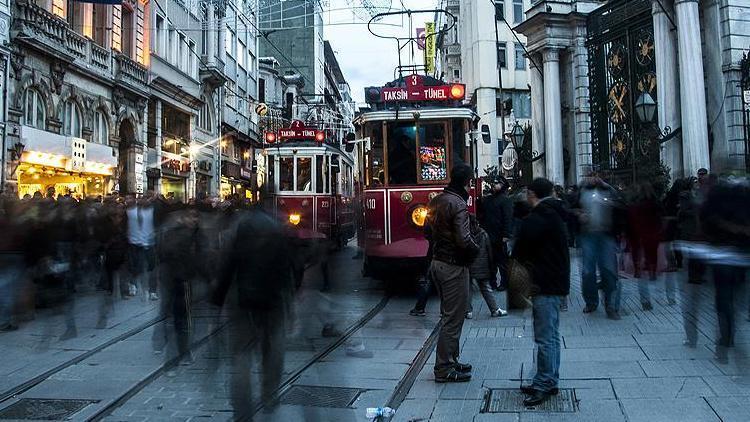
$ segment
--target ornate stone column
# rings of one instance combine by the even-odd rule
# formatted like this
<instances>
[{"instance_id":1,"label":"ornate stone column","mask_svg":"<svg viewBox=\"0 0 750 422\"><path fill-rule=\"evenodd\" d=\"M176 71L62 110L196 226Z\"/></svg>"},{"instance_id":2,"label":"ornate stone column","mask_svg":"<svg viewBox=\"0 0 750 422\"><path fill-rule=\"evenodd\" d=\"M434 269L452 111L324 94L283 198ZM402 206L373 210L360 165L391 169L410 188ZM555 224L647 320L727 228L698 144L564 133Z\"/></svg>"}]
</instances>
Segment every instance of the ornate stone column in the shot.
<instances>
[{"instance_id":1,"label":"ornate stone column","mask_svg":"<svg viewBox=\"0 0 750 422\"><path fill-rule=\"evenodd\" d=\"M562 135L560 79L559 66L559 50L555 48L548 48L543 51L544 89L545 151L546 177L556 184L564 184L563 142Z\"/></svg>"},{"instance_id":2,"label":"ornate stone column","mask_svg":"<svg viewBox=\"0 0 750 422\"><path fill-rule=\"evenodd\" d=\"M529 70L531 91L531 105L532 117L531 121L532 139L532 151L544 152L545 146L545 125L544 102L544 80L541 73L532 66ZM534 177L546 177L546 171L544 158L533 162L532 167ZM534 54L533 60L537 63L541 62L541 58Z\"/></svg>"},{"instance_id":3,"label":"ornate stone column","mask_svg":"<svg viewBox=\"0 0 750 422\"><path fill-rule=\"evenodd\" d=\"M698 0L676 0L675 7L678 30L678 38L680 89L680 94L683 136L682 140L684 175L694 175L699 168L705 168L710 170L710 160L708 146L708 134L706 108L706 101Z\"/></svg>"},{"instance_id":4,"label":"ornate stone column","mask_svg":"<svg viewBox=\"0 0 750 422\"><path fill-rule=\"evenodd\" d=\"M681 125L680 118L680 89L677 76L677 44L672 29L672 25L668 17L656 0L652 4L652 11L654 31L656 67L656 94L658 101L658 121L660 129L668 126L674 131ZM662 145L661 150L661 159L670 169L671 180L673 181L683 177L682 139L678 136ZM668 2L663 2L665 8L671 8ZM670 9L668 13L674 13Z\"/></svg>"}]
</instances>

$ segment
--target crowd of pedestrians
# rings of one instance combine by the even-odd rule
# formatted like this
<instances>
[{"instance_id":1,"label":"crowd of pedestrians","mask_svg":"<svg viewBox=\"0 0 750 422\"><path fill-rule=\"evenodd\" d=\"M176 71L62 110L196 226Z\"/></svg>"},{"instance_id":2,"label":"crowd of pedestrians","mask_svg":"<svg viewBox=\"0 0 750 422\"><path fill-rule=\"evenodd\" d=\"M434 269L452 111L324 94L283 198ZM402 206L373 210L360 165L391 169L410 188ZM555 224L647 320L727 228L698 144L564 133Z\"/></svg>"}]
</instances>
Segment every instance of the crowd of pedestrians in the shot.
<instances>
[{"instance_id":1,"label":"crowd of pedestrians","mask_svg":"<svg viewBox=\"0 0 750 422\"><path fill-rule=\"evenodd\" d=\"M579 256L583 313L592 315L602 304L608 320L620 320L623 312L623 281L631 280L637 284L642 311L654 310L651 293L654 283L664 280L666 306L676 306L680 294L686 346L696 347L700 288L712 286L718 323L715 358L722 363L727 362L729 350L734 346L737 307L750 263L750 186L746 177L718 177L701 168L694 177L675 180L665 193L648 180L625 187L610 185L596 173L591 173L576 186L564 188L540 177L527 186L511 188L503 177L485 180L492 190L479 204L479 225L470 217L467 206L469 170L458 165L451 174L451 182L444 193L431 201L427 227L431 263L427 279L440 294L442 322L434 371L436 382L463 382L471 379L471 364L459 361L459 342L464 318L472 318L471 299L471 279L475 281L493 316L502 316L507 313L498 307L492 291L508 291L508 295L519 295L516 284L525 284L526 301L532 308L535 341L537 346L536 373L531 384L522 386L526 405L537 405L558 392L560 357L559 323L561 311L567 311L571 274L571 256ZM423 288L412 315L423 315L428 289ZM687 274L681 287L677 282L680 268ZM508 305L525 302L509 296Z\"/></svg>"}]
</instances>

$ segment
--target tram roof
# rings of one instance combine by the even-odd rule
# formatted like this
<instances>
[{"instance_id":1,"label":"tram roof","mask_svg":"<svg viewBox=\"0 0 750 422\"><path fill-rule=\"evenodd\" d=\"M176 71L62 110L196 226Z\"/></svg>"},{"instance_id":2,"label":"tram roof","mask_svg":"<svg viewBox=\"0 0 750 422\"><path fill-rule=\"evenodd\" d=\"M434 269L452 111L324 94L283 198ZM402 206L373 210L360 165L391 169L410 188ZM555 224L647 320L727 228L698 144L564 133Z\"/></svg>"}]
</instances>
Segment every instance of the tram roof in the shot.
<instances>
[{"instance_id":1,"label":"tram roof","mask_svg":"<svg viewBox=\"0 0 750 422\"><path fill-rule=\"evenodd\" d=\"M361 124L376 121L411 121L415 120L414 113L419 113L419 120L437 120L453 118L473 119L478 116L474 111L468 108L454 108L442 107L440 108L409 108L405 109L376 111L363 113L355 118L353 122Z\"/></svg>"}]
</instances>

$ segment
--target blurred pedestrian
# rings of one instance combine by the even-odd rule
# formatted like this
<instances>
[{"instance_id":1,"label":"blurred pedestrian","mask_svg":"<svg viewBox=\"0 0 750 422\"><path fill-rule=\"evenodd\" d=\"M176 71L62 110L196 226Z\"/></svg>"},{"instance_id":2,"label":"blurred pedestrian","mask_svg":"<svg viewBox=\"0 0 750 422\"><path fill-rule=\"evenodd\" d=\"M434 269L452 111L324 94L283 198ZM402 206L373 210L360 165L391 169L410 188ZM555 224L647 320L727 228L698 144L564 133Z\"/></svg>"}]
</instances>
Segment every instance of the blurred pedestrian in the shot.
<instances>
[{"instance_id":1,"label":"blurred pedestrian","mask_svg":"<svg viewBox=\"0 0 750 422\"><path fill-rule=\"evenodd\" d=\"M657 197L651 182L645 181L636 185L627 209L627 239L631 254L634 276L637 280L641 304L644 311L648 311L652 309L649 287L646 280L642 278L641 270L643 262L650 281L655 281L658 262L658 250L661 239L663 210L660 202Z\"/></svg>"},{"instance_id":2,"label":"blurred pedestrian","mask_svg":"<svg viewBox=\"0 0 750 422\"><path fill-rule=\"evenodd\" d=\"M470 265L469 270L470 276L474 283L478 288L483 298L489 309L491 317L501 317L507 315L507 311L498 306L497 302L494 297L490 281L497 270L493 258L489 236L479 225L474 215L470 215L470 224L471 232L479 248L479 252ZM467 319L473 319L472 290L470 285L468 304L468 309L466 315Z\"/></svg>"},{"instance_id":3,"label":"blurred pedestrian","mask_svg":"<svg viewBox=\"0 0 750 422\"><path fill-rule=\"evenodd\" d=\"M513 258L526 267L530 272L535 291L532 296L534 333L535 342L537 346L536 373L531 384L520 388L527 396L524 401L524 405L529 406L539 405L558 392L560 357L559 315L562 298L570 292L570 261L565 224L554 204L552 196L553 184L547 179L537 178L528 187L527 194L532 210L526 219L522 222L513 251Z\"/></svg>"},{"instance_id":4,"label":"blurred pedestrian","mask_svg":"<svg viewBox=\"0 0 750 422\"><path fill-rule=\"evenodd\" d=\"M262 211L255 209L243 213L236 227L236 231L227 245L225 266L212 299L213 304L222 306L231 287L231 304L227 305L238 332L233 337L232 353L231 398L235 420L252 420L254 406L252 402L250 375L252 367L251 355L253 349L247 347L248 337L257 339L261 353L261 366L263 373L261 392L262 401L271 406L273 395L280 385L284 360L284 334L293 286L290 258L291 253L283 228L273 218Z\"/></svg>"},{"instance_id":5,"label":"blurred pedestrian","mask_svg":"<svg viewBox=\"0 0 750 422\"><path fill-rule=\"evenodd\" d=\"M426 233L429 241L433 242L432 259L429 272L439 292L444 319L438 337L434 373L436 382L465 382L471 380L471 365L459 362L459 343L467 307L469 284L469 271L468 266L478 251L478 246L471 236L467 203L469 196L468 187L473 175L473 170L468 165L460 164L451 169L451 179L443 194L434 197L429 203L428 224L430 230Z\"/></svg>"},{"instance_id":6,"label":"blurred pedestrian","mask_svg":"<svg viewBox=\"0 0 750 422\"><path fill-rule=\"evenodd\" d=\"M124 206L116 203L114 198L107 198L100 214L95 233L102 245L104 257L103 262L103 275L105 294L101 306L97 328L102 329L107 327L107 320L112 309L117 288L121 298L125 299L129 297L128 286L120 276L122 267L124 263L128 245L125 229L125 215Z\"/></svg>"},{"instance_id":7,"label":"blurred pedestrian","mask_svg":"<svg viewBox=\"0 0 750 422\"><path fill-rule=\"evenodd\" d=\"M597 278L597 268L601 279L600 286L604 293L605 310L608 318L616 320L620 319L619 311L621 294L617 269L617 246L615 238L620 228L619 214L621 206L618 192L612 187L604 182L596 173L591 173L582 183L577 201L573 207L577 212L581 226L581 232L578 239L582 250L582 290L585 306L582 312L587 313L595 312L598 307L599 301Z\"/></svg>"},{"instance_id":8,"label":"blurred pedestrian","mask_svg":"<svg viewBox=\"0 0 750 422\"><path fill-rule=\"evenodd\" d=\"M16 308L22 287L24 275L23 230L20 221L20 204L13 192L6 191L0 194L0 242L0 331L12 331L18 329L18 324L16 316Z\"/></svg>"},{"instance_id":9,"label":"blurred pedestrian","mask_svg":"<svg viewBox=\"0 0 750 422\"><path fill-rule=\"evenodd\" d=\"M126 199L127 233L129 246L127 255L129 272L131 279L129 291L130 296L136 296L140 279L145 275L148 280L148 299L153 300L158 300L157 285L155 242L156 235L155 208L148 198L137 199L131 195Z\"/></svg>"},{"instance_id":10,"label":"blurred pedestrian","mask_svg":"<svg viewBox=\"0 0 750 422\"><path fill-rule=\"evenodd\" d=\"M504 177L500 176L495 180L489 181L492 185L492 194L482 199L482 227L488 234L496 268L489 280L493 288L499 291L507 290L507 269L508 243L511 239L513 231L513 203L508 194L509 183ZM498 271L500 275L499 281L495 278Z\"/></svg>"}]
</instances>

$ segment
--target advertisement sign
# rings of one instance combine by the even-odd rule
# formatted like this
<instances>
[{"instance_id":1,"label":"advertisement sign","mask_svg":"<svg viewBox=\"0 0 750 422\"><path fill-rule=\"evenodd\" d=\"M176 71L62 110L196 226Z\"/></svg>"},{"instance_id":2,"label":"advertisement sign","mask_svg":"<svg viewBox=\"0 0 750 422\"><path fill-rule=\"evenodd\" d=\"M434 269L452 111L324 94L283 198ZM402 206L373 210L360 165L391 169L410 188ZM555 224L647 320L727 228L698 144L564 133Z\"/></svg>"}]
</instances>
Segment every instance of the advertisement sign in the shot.
<instances>
[{"instance_id":1,"label":"advertisement sign","mask_svg":"<svg viewBox=\"0 0 750 422\"><path fill-rule=\"evenodd\" d=\"M86 157L86 140L78 138L71 138L71 152L70 159L67 163L66 168L69 171L76 171L80 172L84 171L85 167Z\"/></svg>"},{"instance_id":2,"label":"advertisement sign","mask_svg":"<svg viewBox=\"0 0 750 422\"><path fill-rule=\"evenodd\" d=\"M425 50L425 38L426 32L425 28L416 28L416 42L419 50Z\"/></svg>"},{"instance_id":3,"label":"advertisement sign","mask_svg":"<svg viewBox=\"0 0 750 422\"><path fill-rule=\"evenodd\" d=\"M425 65L427 74L434 74L435 70L436 39L435 34L435 22L426 22L425 25Z\"/></svg>"}]
</instances>

